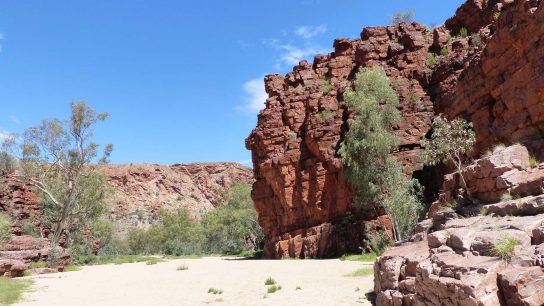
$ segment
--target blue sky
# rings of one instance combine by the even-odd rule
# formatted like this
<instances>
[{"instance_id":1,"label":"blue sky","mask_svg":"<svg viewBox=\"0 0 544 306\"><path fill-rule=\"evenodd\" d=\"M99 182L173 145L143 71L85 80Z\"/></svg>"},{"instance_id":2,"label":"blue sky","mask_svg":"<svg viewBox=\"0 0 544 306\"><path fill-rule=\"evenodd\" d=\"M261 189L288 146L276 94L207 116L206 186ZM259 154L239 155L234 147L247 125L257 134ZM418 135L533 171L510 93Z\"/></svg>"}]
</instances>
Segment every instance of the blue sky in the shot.
<instances>
[{"instance_id":1,"label":"blue sky","mask_svg":"<svg viewBox=\"0 0 544 306\"><path fill-rule=\"evenodd\" d=\"M267 73L287 73L300 58L313 59L314 53L330 51L335 37L357 38L364 26L387 24L390 16L397 10L413 9L417 21L428 25L441 24L464 1L398 0L371 1L361 0L324 1L320 0L230 1L118 0L114 1L68 0L45 1L41 0L0 1L0 137L6 133L21 133L25 128L39 123L43 117L68 117L69 102L83 99L99 111L108 111L112 116L95 130L98 143L114 143L113 163L149 162L170 164L203 161L233 161L249 163L250 152L245 149L244 140L256 124L256 114L266 98L262 78Z\"/></svg>"}]
</instances>

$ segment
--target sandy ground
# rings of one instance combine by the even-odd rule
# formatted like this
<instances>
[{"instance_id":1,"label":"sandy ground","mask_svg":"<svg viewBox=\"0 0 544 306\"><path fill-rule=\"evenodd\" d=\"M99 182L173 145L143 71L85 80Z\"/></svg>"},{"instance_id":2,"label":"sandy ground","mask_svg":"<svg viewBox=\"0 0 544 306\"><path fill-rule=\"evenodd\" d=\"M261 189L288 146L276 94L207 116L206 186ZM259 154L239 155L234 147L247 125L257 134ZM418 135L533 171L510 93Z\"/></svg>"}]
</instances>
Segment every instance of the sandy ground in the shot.
<instances>
[{"instance_id":1,"label":"sandy ground","mask_svg":"<svg viewBox=\"0 0 544 306\"><path fill-rule=\"evenodd\" d=\"M152 305L371 305L365 298L365 293L372 290L372 277L346 277L345 275L365 266L371 267L370 263L334 260L237 260L214 257L198 259L186 259L172 260L152 265L141 263L93 266L85 267L79 271L45 275L31 276L35 281L32 291L26 294L23 302L17 305ZM266 294L267 287L264 283L267 277L273 277L283 288L275 293ZM208 289L212 287L223 290L221 295L208 294ZM188 265L189 270L177 271L176 268L182 264Z\"/></svg>"}]
</instances>

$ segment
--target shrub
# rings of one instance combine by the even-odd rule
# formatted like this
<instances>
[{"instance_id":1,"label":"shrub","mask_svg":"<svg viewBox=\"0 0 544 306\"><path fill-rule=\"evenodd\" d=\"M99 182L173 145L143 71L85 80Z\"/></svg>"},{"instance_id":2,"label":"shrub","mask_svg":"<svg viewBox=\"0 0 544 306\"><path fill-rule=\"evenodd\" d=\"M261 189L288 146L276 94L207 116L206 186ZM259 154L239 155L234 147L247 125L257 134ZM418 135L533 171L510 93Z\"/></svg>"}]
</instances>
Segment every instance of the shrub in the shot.
<instances>
[{"instance_id":1,"label":"shrub","mask_svg":"<svg viewBox=\"0 0 544 306\"><path fill-rule=\"evenodd\" d=\"M515 248L517 244L517 240L512 237L508 236L499 242L494 244L491 248L491 252L492 256L494 256L498 257L503 260L509 262L511 259L515 254Z\"/></svg>"},{"instance_id":2,"label":"shrub","mask_svg":"<svg viewBox=\"0 0 544 306\"><path fill-rule=\"evenodd\" d=\"M12 235L11 230L11 218L7 215L3 213L0 213L0 243L4 243L9 241Z\"/></svg>"},{"instance_id":3,"label":"shrub","mask_svg":"<svg viewBox=\"0 0 544 306\"><path fill-rule=\"evenodd\" d=\"M265 285L272 285L276 284L276 282L272 277L268 277L265 281Z\"/></svg>"},{"instance_id":4,"label":"shrub","mask_svg":"<svg viewBox=\"0 0 544 306\"><path fill-rule=\"evenodd\" d=\"M303 289L299 286L296 286L295 290L301 290Z\"/></svg>"},{"instance_id":5,"label":"shrub","mask_svg":"<svg viewBox=\"0 0 544 306\"><path fill-rule=\"evenodd\" d=\"M180 271L184 271L189 269L187 265L183 264L179 266L178 266L176 270Z\"/></svg>"},{"instance_id":6,"label":"shrub","mask_svg":"<svg viewBox=\"0 0 544 306\"><path fill-rule=\"evenodd\" d=\"M499 152L507 148L506 147L504 144L500 143L496 145L495 145L492 150L493 155L494 154Z\"/></svg>"},{"instance_id":7,"label":"shrub","mask_svg":"<svg viewBox=\"0 0 544 306\"><path fill-rule=\"evenodd\" d=\"M481 37L477 34L473 34L470 39L471 45L474 46L480 46L482 42L481 39Z\"/></svg>"},{"instance_id":8,"label":"shrub","mask_svg":"<svg viewBox=\"0 0 544 306\"><path fill-rule=\"evenodd\" d=\"M466 38L468 35L468 30L464 27L462 27L459 32L459 33L462 38Z\"/></svg>"},{"instance_id":9,"label":"shrub","mask_svg":"<svg viewBox=\"0 0 544 306\"><path fill-rule=\"evenodd\" d=\"M164 260L158 258L152 257L153 258L149 258L146 262L146 265L154 265L160 262L163 262Z\"/></svg>"},{"instance_id":10,"label":"shrub","mask_svg":"<svg viewBox=\"0 0 544 306\"><path fill-rule=\"evenodd\" d=\"M271 285L273 286L269 286L267 290L267 293L274 293L282 289L281 285Z\"/></svg>"},{"instance_id":11,"label":"shrub","mask_svg":"<svg viewBox=\"0 0 544 306\"><path fill-rule=\"evenodd\" d=\"M392 243L392 242L391 238L386 235L384 231L378 231L378 235L376 236L370 236L369 239L369 243L370 247L374 253L378 256L381 256L385 251Z\"/></svg>"},{"instance_id":12,"label":"shrub","mask_svg":"<svg viewBox=\"0 0 544 306\"><path fill-rule=\"evenodd\" d=\"M443 47L440 51L440 55L443 56L447 56L449 53L449 51L447 47Z\"/></svg>"},{"instance_id":13,"label":"shrub","mask_svg":"<svg viewBox=\"0 0 544 306\"><path fill-rule=\"evenodd\" d=\"M494 20L498 20L500 18L501 14L501 12L495 12L493 15Z\"/></svg>"},{"instance_id":14,"label":"shrub","mask_svg":"<svg viewBox=\"0 0 544 306\"><path fill-rule=\"evenodd\" d=\"M209 288L208 290L208 294L209 293L216 295L224 293L223 292L223 290L215 288Z\"/></svg>"},{"instance_id":15,"label":"shrub","mask_svg":"<svg viewBox=\"0 0 544 306\"><path fill-rule=\"evenodd\" d=\"M390 24L394 26L397 26L404 23L406 24L410 24L414 22L414 12L410 10L406 10L408 11L398 11L393 14L390 19Z\"/></svg>"},{"instance_id":16,"label":"shrub","mask_svg":"<svg viewBox=\"0 0 544 306\"><path fill-rule=\"evenodd\" d=\"M409 91L409 92L406 98L407 98L407 101L413 104L416 104L420 102L420 98L417 92L413 91Z\"/></svg>"},{"instance_id":17,"label":"shrub","mask_svg":"<svg viewBox=\"0 0 544 306\"><path fill-rule=\"evenodd\" d=\"M512 200L512 195L508 192L506 193L505 193L502 195L500 200L502 201L500 202L506 202Z\"/></svg>"},{"instance_id":18,"label":"shrub","mask_svg":"<svg viewBox=\"0 0 544 306\"><path fill-rule=\"evenodd\" d=\"M489 210L488 207L484 206L482 207L481 207L480 211L481 215L484 215L485 216L489 214Z\"/></svg>"},{"instance_id":19,"label":"shrub","mask_svg":"<svg viewBox=\"0 0 544 306\"><path fill-rule=\"evenodd\" d=\"M433 53L429 53L427 57L427 61L428 67L431 67L435 65L435 64L438 60L437 56Z\"/></svg>"},{"instance_id":20,"label":"shrub","mask_svg":"<svg viewBox=\"0 0 544 306\"><path fill-rule=\"evenodd\" d=\"M326 109L317 113L317 117L320 123L321 122L327 122L335 116L335 112L334 112L330 110Z\"/></svg>"},{"instance_id":21,"label":"shrub","mask_svg":"<svg viewBox=\"0 0 544 306\"><path fill-rule=\"evenodd\" d=\"M334 87L330 81L331 80L327 79L323 82L323 86L322 90L323 94L327 94L333 90L334 88Z\"/></svg>"},{"instance_id":22,"label":"shrub","mask_svg":"<svg viewBox=\"0 0 544 306\"><path fill-rule=\"evenodd\" d=\"M533 155L532 154L529 158L529 163L531 168L534 168L538 166L539 164L539 162L537 158Z\"/></svg>"}]
</instances>

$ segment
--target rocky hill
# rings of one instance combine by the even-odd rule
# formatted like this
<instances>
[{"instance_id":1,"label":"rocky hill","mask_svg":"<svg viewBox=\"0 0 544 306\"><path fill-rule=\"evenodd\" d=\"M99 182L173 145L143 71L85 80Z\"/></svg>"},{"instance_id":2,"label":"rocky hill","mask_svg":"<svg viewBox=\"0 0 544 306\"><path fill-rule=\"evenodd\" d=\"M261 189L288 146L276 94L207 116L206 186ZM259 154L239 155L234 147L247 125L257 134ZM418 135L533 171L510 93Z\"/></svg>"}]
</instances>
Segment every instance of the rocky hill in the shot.
<instances>
[{"instance_id":1,"label":"rocky hill","mask_svg":"<svg viewBox=\"0 0 544 306\"><path fill-rule=\"evenodd\" d=\"M342 175L342 166L337 151L347 129L347 121L352 115L342 102L344 91L360 68L382 65L401 99L402 121L395 132L401 140L400 149L395 154L404 167L406 173L420 179L431 196L438 191L442 177L438 169L424 169L419 158L421 140L428 134L433 117L440 112L449 118L462 117L472 122L477 136L475 157L499 142L507 144L520 140L540 137L544 124L544 107L542 103L544 80L542 56L544 52L544 10L541 0L524 1L469 0L443 25L433 29L417 23L383 27L368 27L362 30L360 39L335 39L333 53L315 56L313 63L303 61L285 76L275 74L265 77L265 86L268 96L265 109L260 112L257 125L246 141L246 147L252 151L255 180L253 196L261 224L269 237L265 252L270 257L296 256L301 257L326 257L357 250L368 231L380 227L387 230L390 226L387 217L379 214L365 216L354 222L346 222L345 214L351 210L352 190Z\"/></svg>"},{"instance_id":2,"label":"rocky hill","mask_svg":"<svg viewBox=\"0 0 544 306\"><path fill-rule=\"evenodd\" d=\"M216 207L221 192L236 181L252 182L251 169L237 163L195 163L193 164L180 164L168 165L146 164L110 165L99 166L98 171L105 174L112 191L107 201L111 206L111 219L115 222L118 232L123 235L127 233L130 229L138 227L145 228L156 221L160 209L175 210L179 208L187 208L195 219L199 219L202 214ZM37 204L37 197L29 186L21 186L8 177L3 177L2 182L4 188L0 194L0 208L16 218L13 228L14 233L20 235L25 224L32 221L35 227L40 228L40 223L32 217L38 216L41 212Z\"/></svg>"}]
</instances>

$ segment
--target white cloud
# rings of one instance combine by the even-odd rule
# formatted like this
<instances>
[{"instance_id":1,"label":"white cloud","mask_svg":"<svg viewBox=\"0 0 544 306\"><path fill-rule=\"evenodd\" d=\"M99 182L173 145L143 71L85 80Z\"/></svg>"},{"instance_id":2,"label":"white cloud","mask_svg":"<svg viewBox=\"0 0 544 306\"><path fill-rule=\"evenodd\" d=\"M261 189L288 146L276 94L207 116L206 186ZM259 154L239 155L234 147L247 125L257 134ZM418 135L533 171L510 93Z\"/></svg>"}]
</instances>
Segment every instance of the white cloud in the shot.
<instances>
[{"instance_id":1,"label":"white cloud","mask_svg":"<svg viewBox=\"0 0 544 306\"><path fill-rule=\"evenodd\" d=\"M10 115L9 117L13 123L18 124L20 124L20 119L14 115Z\"/></svg>"},{"instance_id":2,"label":"white cloud","mask_svg":"<svg viewBox=\"0 0 544 306\"><path fill-rule=\"evenodd\" d=\"M319 25L317 26L301 26L296 29L294 33L298 36L299 36L305 39L310 39L317 35L324 33L325 33L327 29L326 25Z\"/></svg>"},{"instance_id":3,"label":"white cloud","mask_svg":"<svg viewBox=\"0 0 544 306\"><path fill-rule=\"evenodd\" d=\"M327 52L324 49L310 46L308 46L301 48L288 44L279 47L284 51L280 55L280 61L289 66L293 66L298 64L301 60L306 59L319 53L323 53Z\"/></svg>"},{"instance_id":4,"label":"white cloud","mask_svg":"<svg viewBox=\"0 0 544 306\"><path fill-rule=\"evenodd\" d=\"M244 105L237 107L238 110L246 111L252 113L257 113L264 108L266 100L268 97L264 87L264 76L259 78L258 78L244 82L243 89L246 95Z\"/></svg>"}]
</instances>

